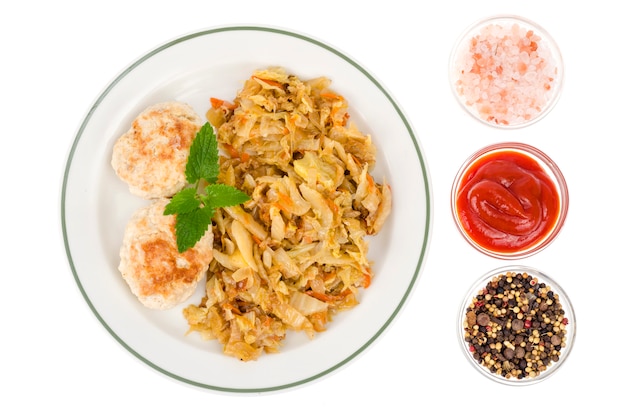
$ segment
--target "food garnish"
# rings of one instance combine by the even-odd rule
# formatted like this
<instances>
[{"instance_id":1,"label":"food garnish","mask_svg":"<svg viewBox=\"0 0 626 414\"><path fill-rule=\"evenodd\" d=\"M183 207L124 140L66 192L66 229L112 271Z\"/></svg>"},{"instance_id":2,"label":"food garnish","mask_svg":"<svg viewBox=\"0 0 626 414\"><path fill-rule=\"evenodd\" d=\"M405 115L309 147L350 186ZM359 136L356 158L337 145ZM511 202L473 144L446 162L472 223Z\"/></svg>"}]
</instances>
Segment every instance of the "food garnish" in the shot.
<instances>
[{"instance_id":1,"label":"food garnish","mask_svg":"<svg viewBox=\"0 0 626 414\"><path fill-rule=\"evenodd\" d=\"M185 172L186 179L190 186L183 189L174 195L166 207L164 213L166 215L176 215L175 231L178 250L182 253L195 245L210 227L214 213L217 208L238 205L250 199L248 195L232 186L217 183L219 171L219 155L216 136L211 125L207 122L202 127L191 145Z\"/></svg>"}]
</instances>

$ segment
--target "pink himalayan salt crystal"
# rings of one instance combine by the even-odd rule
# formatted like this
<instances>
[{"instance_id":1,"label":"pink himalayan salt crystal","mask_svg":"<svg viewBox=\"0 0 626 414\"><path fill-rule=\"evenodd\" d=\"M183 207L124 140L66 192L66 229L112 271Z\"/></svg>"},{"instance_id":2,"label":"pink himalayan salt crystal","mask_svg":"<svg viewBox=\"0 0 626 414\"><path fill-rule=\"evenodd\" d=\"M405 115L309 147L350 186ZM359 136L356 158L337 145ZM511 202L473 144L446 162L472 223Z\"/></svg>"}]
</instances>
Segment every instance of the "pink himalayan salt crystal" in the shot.
<instances>
[{"instance_id":1,"label":"pink himalayan salt crystal","mask_svg":"<svg viewBox=\"0 0 626 414\"><path fill-rule=\"evenodd\" d=\"M525 29L516 23L510 25L489 24L484 27L465 44L459 53L456 62L456 74L458 78L454 86L461 101L482 120L495 125L512 126L519 125L533 120L545 109L556 92L556 81L559 69L555 65L552 53L541 37L532 31Z\"/></svg>"}]
</instances>

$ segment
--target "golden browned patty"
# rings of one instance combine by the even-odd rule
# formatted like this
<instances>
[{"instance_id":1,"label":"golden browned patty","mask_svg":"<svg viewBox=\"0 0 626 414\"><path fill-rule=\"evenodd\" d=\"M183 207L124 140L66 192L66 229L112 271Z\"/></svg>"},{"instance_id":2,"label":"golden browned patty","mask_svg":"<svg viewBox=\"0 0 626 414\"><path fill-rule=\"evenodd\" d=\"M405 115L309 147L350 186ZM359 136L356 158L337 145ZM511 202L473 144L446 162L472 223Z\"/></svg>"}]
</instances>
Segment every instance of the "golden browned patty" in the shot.
<instances>
[{"instance_id":1,"label":"golden browned patty","mask_svg":"<svg viewBox=\"0 0 626 414\"><path fill-rule=\"evenodd\" d=\"M172 196L185 185L185 168L190 146L202 124L201 119L188 104L172 101L157 104L149 107L140 114L133 122L131 128L118 139L114 145L111 163L118 177L127 183L132 194L148 199Z\"/></svg>"},{"instance_id":2,"label":"golden browned patty","mask_svg":"<svg viewBox=\"0 0 626 414\"><path fill-rule=\"evenodd\" d=\"M169 309L185 301L193 294L198 283L204 276L212 259L213 235L210 229L196 245L182 254L178 252L174 232L175 216L162 214L169 199L158 199L151 204L136 211L126 227L120 254L119 270L132 291L146 307L156 309Z\"/></svg>"}]
</instances>

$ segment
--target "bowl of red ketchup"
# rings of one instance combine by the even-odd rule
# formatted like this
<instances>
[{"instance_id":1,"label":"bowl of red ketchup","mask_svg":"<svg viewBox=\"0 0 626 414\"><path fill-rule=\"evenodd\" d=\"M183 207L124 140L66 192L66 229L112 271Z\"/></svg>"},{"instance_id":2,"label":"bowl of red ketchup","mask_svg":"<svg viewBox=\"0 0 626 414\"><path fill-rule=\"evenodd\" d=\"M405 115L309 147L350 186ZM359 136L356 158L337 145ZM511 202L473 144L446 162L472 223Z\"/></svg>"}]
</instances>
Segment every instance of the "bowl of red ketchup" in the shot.
<instances>
[{"instance_id":1,"label":"bowl of red ketchup","mask_svg":"<svg viewBox=\"0 0 626 414\"><path fill-rule=\"evenodd\" d=\"M507 142L490 145L476 152L466 160L455 177L451 195L451 206L456 226L467 241L476 249L489 256L504 259L517 259L527 257L544 249L556 238L566 219L569 201L567 185L562 173L554 161L547 155L535 147L523 143Z\"/></svg>"}]
</instances>

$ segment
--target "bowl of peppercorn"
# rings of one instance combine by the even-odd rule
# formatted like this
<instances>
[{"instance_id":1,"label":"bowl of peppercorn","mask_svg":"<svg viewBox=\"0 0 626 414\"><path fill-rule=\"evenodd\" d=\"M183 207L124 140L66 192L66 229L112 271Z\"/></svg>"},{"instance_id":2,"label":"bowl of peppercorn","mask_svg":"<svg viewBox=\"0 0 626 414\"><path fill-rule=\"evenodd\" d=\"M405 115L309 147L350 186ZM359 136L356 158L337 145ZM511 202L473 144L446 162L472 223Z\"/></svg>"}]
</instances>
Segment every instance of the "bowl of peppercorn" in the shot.
<instances>
[{"instance_id":1,"label":"bowl of peppercorn","mask_svg":"<svg viewBox=\"0 0 626 414\"><path fill-rule=\"evenodd\" d=\"M509 266L493 270L480 277L471 287L464 298L460 308L458 325L459 339L464 353L468 360L480 373L497 382L510 385L528 385L537 383L551 377L566 360L574 344L576 325L574 310L566 293L552 278L539 270L523 266Z\"/></svg>"}]
</instances>

